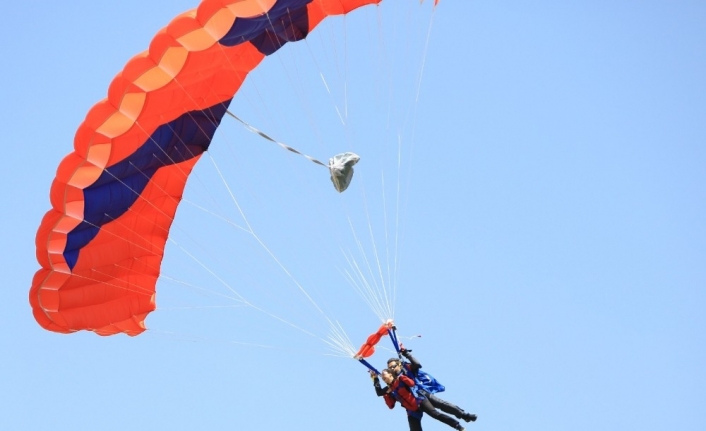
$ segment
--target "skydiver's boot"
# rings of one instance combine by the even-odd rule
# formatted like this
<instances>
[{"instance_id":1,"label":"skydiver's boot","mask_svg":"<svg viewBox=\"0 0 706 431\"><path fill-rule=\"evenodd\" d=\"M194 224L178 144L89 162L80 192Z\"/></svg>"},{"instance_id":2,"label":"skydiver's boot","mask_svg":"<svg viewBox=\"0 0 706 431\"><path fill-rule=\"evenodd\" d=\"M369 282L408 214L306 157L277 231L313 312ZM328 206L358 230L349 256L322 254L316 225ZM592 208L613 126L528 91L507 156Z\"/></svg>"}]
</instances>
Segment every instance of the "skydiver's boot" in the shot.
<instances>
[{"instance_id":1,"label":"skydiver's boot","mask_svg":"<svg viewBox=\"0 0 706 431\"><path fill-rule=\"evenodd\" d=\"M465 421L468 422L475 422L477 419L477 415L465 412L464 413L461 418Z\"/></svg>"},{"instance_id":2,"label":"skydiver's boot","mask_svg":"<svg viewBox=\"0 0 706 431\"><path fill-rule=\"evenodd\" d=\"M454 428L458 431L465 431L465 429L461 424L457 424Z\"/></svg>"}]
</instances>

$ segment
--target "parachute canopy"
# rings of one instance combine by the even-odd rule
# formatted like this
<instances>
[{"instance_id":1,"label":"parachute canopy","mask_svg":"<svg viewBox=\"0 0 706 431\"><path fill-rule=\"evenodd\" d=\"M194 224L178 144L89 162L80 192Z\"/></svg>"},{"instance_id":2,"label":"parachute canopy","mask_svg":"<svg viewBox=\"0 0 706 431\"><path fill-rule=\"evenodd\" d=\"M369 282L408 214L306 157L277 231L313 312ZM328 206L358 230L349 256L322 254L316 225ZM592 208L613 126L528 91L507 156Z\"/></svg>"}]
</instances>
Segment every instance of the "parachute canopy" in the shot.
<instances>
[{"instance_id":1,"label":"parachute canopy","mask_svg":"<svg viewBox=\"0 0 706 431\"><path fill-rule=\"evenodd\" d=\"M345 14L363 5L376 4L382 0L203 0L197 8L177 16L152 39L148 50L132 58L110 84L107 97L91 108L75 135L73 152L60 163L50 191L51 208L44 217L36 235L37 258L41 267L34 276L29 297L35 319L43 328L62 333L89 330L101 335L124 333L133 336L145 331L144 319L155 307L155 287L170 227L189 175L202 153L207 150L229 104L246 77L263 59L289 42L303 39L327 16ZM332 179L341 177L340 188L344 190L352 174L353 156L348 156L331 173Z\"/></svg>"}]
</instances>

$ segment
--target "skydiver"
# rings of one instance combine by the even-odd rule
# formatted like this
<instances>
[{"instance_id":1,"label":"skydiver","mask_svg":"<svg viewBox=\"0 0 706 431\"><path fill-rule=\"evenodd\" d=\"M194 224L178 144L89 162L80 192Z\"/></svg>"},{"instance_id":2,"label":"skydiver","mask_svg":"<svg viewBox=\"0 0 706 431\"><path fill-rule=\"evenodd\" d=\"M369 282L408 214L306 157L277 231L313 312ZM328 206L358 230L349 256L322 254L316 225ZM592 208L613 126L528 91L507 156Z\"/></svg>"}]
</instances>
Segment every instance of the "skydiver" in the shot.
<instances>
[{"instance_id":1,"label":"skydiver","mask_svg":"<svg viewBox=\"0 0 706 431\"><path fill-rule=\"evenodd\" d=\"M397 401L406 409L409 427L409 431L422 431L421 420L424 413L448 425L458 431L465 431L465 428L454 418L438 411L434 407L428 399L418 394L415 395L414 387L416 386L414 380L404 375L395 375L393 371L389 369L384 369L381 373L382 378L387 385L384 389L381 386L378 377L374 371L370 371L377 396L383 396L388 408L393 409Z\"/></svg>"},{"instance_id":2,"label":"skydiver","mask_svg":"<svg viewBox=\"0 0 706 431\"><path fill-rule=\"evenodd\" d=\"M435 387L441 386L434 380L430 383L424 382L420 375L421 364L415 357L411 355L411 352L402 346L400 348L400 354L410 361L409 362L403 361L397 358L390 358L387 362L387 367L392 371L395 376L402 374L410 378L418 383L418 393L430 401L433 407L467 422L476 421L477 416L467 412L455 405L436 396L433 392ZM441 390L444 389L442 385Z\"/></svg>"}]
</instances>

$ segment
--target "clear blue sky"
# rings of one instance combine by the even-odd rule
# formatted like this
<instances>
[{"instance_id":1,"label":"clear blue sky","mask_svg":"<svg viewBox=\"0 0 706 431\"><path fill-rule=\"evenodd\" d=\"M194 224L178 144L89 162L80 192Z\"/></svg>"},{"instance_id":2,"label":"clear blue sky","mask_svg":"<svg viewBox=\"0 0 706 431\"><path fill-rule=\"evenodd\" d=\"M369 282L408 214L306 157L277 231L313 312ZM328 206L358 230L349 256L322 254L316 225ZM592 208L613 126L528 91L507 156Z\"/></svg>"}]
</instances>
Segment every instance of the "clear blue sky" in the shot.
<instances>
[{"instance_id":1,"label":"clear blue sky","mask_svg":"<svg viewBox=\"0 0 706 431\"><path fill-rule=\"evenodd\" d=\"M265 60L233 102L233 111L276 138L321 159L351 149L362 155L351 190L339 196L330 186L326 171L257 137L232 120L226 121L210 151L263 245L191 205L180 207L158 287L158 309L147 318L148 332L137 337L45 332L33 319L27 297L36 264L34 239L41 217L49 209L48 190L61 158L71 151L73 135L89 108L105 96L110 79L175 15L196 6L196 1L147 2L134 0L51 4L32 0L6 4L0 105L5 137L2 201L5 288L0 292L0 430L196 430L267 429L406 430L403 410L389 411L374 394L364 368L351 359L326 355L326 345L302 330L326 337L321 316L297 284L333 319L337 319L357 347L381 322L344 281L341 249L356 251L347 216L370 254L367 210L382 263L397 260L395 318L406 341L427 369L447 386L446 398L479 415L468 430L706 430L706 171L706 3L695 1L487 2L442 0L434 13L427 52L423 56L432 5L408 1L420 21L390 19L387 14L402 2L385 0L377 11L359 11L342 25L323 26L307 43ZM207 155L203 157L184 199L226 213L233 222L243 224ZM230 288L301 331L256 310L214 297L214 292L232 296ZM376 37L381 29L395 33L381 61ZM372 362L380 368L391 353L386 340ZM334 36L339 46L346 36L347 61L325 41ZM397 119L385 96L400 90L393 100L406 110ZM348 107L347 126L342 128L334 107ZM395 159L399 135L403 155L398 182ZM446 430L446 426L426 417L425 430ZM319 72L327 79L333 95L324 94ZM416 79L423 70L418 102L414 102ZM395 190L401 189L398 218Z\"/></svg>"}]
</instances>

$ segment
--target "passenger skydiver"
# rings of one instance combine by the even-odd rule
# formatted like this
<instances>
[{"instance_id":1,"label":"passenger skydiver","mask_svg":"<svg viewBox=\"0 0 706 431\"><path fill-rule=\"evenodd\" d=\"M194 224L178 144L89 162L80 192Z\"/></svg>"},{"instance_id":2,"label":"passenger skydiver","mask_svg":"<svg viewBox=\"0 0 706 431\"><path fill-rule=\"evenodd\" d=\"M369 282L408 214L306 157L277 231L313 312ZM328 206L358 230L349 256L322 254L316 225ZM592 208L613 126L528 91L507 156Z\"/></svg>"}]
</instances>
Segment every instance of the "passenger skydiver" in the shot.
<instances>
[{"instance_id":1,"label":"passenger skydiver","mask_svg":"<svg viewBox=\"0 0 706 431\"><path fill-rule=\"evenodd\" d=\"M395 375L393 371L389 369L384 369L381 373L382 378L387 385L384 389L381 386L377 374L371 370L370 373L375 389L377 395L383 397L388 407L393 409L397 401L406 409L409 427L409 431L422 431L421 420L424 413L448 425L458 431L465 431L465 428L454 418L438 411L434 407L428 399L418 393L415 394L416 385L414 380L404 375Z\"/></svg>"},{"instance_id":2,"label":"passenger skydiver","mask_svg":"<svg viewBox=\"0 0 706 431\"><path fill-rule=\"evenodd\" d=\"M436 396L434 392L440 392L446 389L428 374L420 371L422 366L418 360L412 355L410 350L405 349L404 346L400 346L400 355L404 356L409 362L403 361L397 358L390 358L387 362L387 367L392 371L395 376L402 374L414 380L417 384L417 392L429 400L434 407L444 412L454 416L467 422L476 421L477 416L467 412L455 405Z\"/></svg>"}]
</instances>

